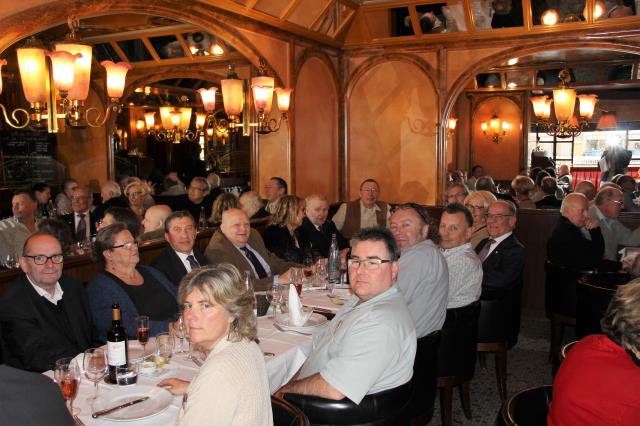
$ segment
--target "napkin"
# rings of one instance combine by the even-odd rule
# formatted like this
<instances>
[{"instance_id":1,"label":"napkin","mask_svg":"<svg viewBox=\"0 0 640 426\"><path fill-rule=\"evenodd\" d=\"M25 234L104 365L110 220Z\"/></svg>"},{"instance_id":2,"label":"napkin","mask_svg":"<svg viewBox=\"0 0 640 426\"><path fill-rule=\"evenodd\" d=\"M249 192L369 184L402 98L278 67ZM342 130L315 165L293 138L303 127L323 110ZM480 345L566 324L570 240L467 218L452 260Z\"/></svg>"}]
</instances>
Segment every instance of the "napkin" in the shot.
<instances>
[{"instance_id":1,"label":"napkin","mask_svg":"<svg viewBox=\"0 0 640 426\"><path fill-rule=\"evenodd\" d=\"M297 326L302 326L306 321L306 319L302 309L302 304L299 297L294 285L290 285L289 288L288 304L290 325Z\"/></svg>"}]
</instances>

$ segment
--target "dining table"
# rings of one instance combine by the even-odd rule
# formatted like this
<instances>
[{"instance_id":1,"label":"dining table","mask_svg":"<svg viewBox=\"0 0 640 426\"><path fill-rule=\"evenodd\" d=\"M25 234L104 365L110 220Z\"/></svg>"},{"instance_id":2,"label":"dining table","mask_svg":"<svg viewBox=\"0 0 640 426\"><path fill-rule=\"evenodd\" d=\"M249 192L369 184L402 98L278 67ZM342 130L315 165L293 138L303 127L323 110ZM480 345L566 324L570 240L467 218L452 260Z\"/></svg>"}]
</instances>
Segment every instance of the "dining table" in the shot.
<instances>
[{"instance_id":1,"label":"dining table","mask_svg":"<svg viewBox=\"0 0 640 426\"><path fill-rule=\"evenodd\" d=\"M302 365L312 349L312 335L293 331L285 331L274 324L275 316L263 316L258 318L257 322L259 347L263 351L270 391L272 394L289 381ZM125 386L121 387L103 381L99 382L99 396L121 388L131 388L135 386L155 386L163 379L172 377L190 381L197 375L199 367L191 358L188 353L175 353L163 374L146 375L140 372L136 385ZM80 409L76 421L76 425L122 425L123 421L115 421L100 417L96 419L92 419L92 400L94 389L94 383L83 377L81 381L77 395L74 401L74 408ZM176 424L183 399L181 395L172 398L171 404L161 412L147 418L128 421L130 423L142 426L161 426ZM143 348L137 340L129 340L129 353L142 353ZM147 344L147 354L155 349L155 339L151 338ZM48 371L43 374L53 378L53 371ZM82 353L76 358L82 366ZM323 327L318 327L315 333Z\"/></svg>"}]
</instances>

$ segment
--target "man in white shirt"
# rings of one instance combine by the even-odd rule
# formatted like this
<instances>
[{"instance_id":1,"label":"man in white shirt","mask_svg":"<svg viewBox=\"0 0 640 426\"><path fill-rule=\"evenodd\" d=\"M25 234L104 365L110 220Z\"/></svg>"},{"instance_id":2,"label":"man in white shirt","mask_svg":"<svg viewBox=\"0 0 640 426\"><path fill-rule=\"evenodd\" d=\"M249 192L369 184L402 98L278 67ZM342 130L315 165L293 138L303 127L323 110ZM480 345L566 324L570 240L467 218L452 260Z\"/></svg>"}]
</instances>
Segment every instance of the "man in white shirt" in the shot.
<instances>
[{"instance_id":1,"label":"man in white shirt","mask_svg":"<svg viewBox=\"0 0 640 426\"><path fill-rule=\"evenodd\" d=\"M332 219L337 228L347 240L354 235L361 229L372 227L389 227L390 208L388 204L378 200L380 189L378 182L373 179L367 179L361 183L359 193L361 198L342 204Z\"/></svg>"},{"instance_id":2,"label":"man in white shirt","mask_svg":"<svg viewBox=\"0 0 640 426\"><path fill-rule=\"evenodd\" d=\"M35 220L35 215L37 208L37 202L35 196L32 192L24 190L19 190L14 193L12 200L12 209L13 217L7 218L0 221L0 259L6 260L8 256L18 256L22 254L23 245L27 238L31 233L35 232L37 228Z\"/></svg>"}]
</instances>

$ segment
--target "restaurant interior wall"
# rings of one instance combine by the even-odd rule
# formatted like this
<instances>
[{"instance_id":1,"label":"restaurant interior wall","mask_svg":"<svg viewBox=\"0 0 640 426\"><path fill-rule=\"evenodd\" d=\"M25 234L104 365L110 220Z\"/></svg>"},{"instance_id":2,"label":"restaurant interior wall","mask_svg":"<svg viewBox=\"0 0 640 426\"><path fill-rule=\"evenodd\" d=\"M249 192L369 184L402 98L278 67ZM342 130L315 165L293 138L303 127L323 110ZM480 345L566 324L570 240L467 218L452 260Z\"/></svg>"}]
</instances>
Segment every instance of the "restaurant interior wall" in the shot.
<instances>
[{"instance_id":1,"label":"restaurant interior wall","mask_svg":"<svg viewBox=\"0 0 640 426\"><path fill-rule=\"evenodd\" d=\"M330 68L332 64L325 61L316 56L312 56L305 61L298 72L295 90L295 133L296 137L294 146L295 156L295 171L296 193L305 195L313 193L325 194L331 203L339 201L339 165L337 160L338 156L338 90L335 78Z\"/></svg>"},{"instance_id":2,"label":"restaurant interior wall","mask_svg":"<svg viewBox=\"0 0 640 426\"><path fill-rule=\"evenodd\" d=\"M351 81L347 99L348 117L348 199L357 198L360 182L367 178L377 178L381 187L381 198L389 202L397 203L413 201L425 204L434 204L437 198L436 187L437 166L436 155L436 143L438 111L438 96L432 81L422 68L409 61L393 59L385 60L369 67L356 79Z\"/></svg>"}]
</instances>

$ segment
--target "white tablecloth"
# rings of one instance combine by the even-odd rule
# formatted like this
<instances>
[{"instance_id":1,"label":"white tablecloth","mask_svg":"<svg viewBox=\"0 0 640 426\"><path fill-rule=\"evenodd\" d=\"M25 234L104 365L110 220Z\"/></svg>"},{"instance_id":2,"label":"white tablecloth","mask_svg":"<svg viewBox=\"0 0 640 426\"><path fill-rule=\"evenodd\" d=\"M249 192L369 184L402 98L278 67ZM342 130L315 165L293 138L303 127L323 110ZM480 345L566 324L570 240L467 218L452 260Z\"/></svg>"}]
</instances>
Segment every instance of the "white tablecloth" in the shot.
<instances>
[{"instance_id":1,"label":"white tablecloth","mask_svg":"<svg viewBox=\"0 0 640 426\"><path fill-rule=\"evenodd\" d=\"M274 327L272 317L259 317L258 322L258 331L259 345L263 352L275 354L265 356L265 360L269 382L270 389L272 393L289 381L301 366L312 349L312 336L290 332L282 332ZM169 370L160 377L151 377L143 375L138 376L138 384L147 385L155 385L164 378L174 377L190 381L198 372L198 367L183 354L177 354L172 357ZM100 419L92 419L90 403L86 399L92 397L94 392L93 383L84 377L73 405L81 410L78 416L86 425L121 425L124 423ZM182 400L182 396L174 398L172 405L160 414L150 418L133 422L137 426L163 426L176 424L178 415ZM101 382L99 386L101 395L118 387ZM152 338L147 345L147 351L151 352L156 345ZM138 341L129 341L130 348L140 347ZM53 378L53 372L44 373Z\"/></svg>"},{"instance_id":2,"label":"white tablecloth","mask_svg":"<svg viewBox=\"0 0 640 426\"><path fill-rule=\"evenodd\" d=\"M343 304L336 304L337 299L342 301L342 302L350 296L349 289L343 289L335 290L337 297L333 298L328 297L328 291L323 289L314 289L304 290L301 295L301 299L303 306L313 307L316 312L336 314L341 308Z\"/></svg>"}]
</instances>

